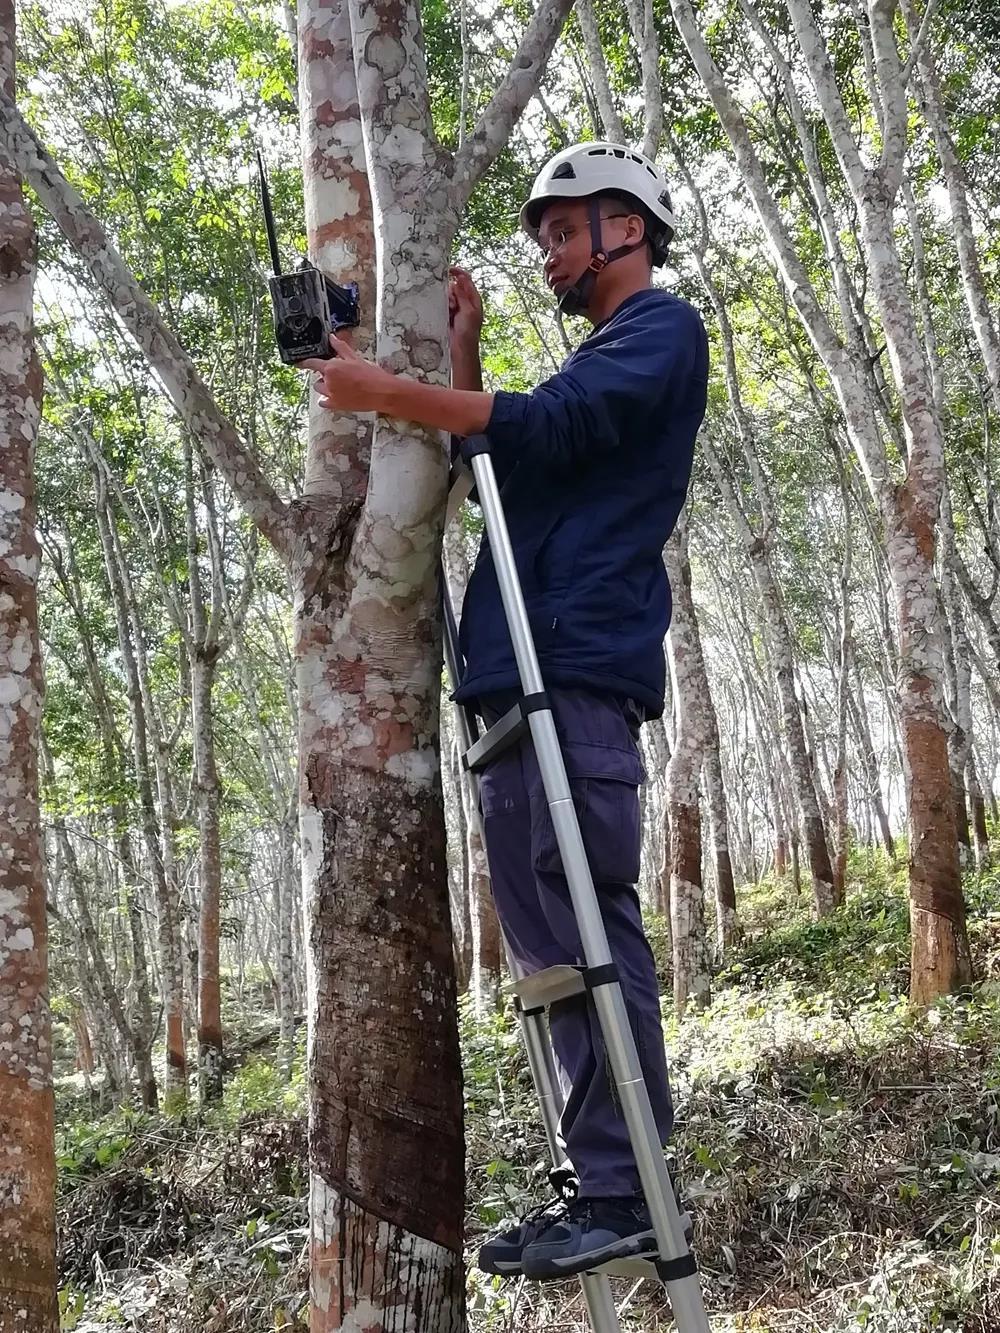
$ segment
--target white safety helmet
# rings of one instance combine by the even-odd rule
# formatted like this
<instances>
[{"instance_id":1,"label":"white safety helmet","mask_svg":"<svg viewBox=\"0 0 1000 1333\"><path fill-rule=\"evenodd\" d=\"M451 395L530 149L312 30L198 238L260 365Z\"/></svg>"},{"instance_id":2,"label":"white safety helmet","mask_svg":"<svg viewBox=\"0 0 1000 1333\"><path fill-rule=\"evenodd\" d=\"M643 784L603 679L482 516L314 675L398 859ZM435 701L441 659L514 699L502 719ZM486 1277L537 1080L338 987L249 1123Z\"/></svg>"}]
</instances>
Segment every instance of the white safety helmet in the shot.
<instances>
[{"instance_id":1,"label":"white safety helmet","mask_svg":"<svg viewBox=\"0 0 1000 1333\"><path fill-rule=\"evenodd\" d=\"M665 177L656 163L634 149L608 142L579 143L563 150L548 161L536 178L529 198L520 211L520 223L525 232L537 243L541 217L547 205L556 199L581 198L605 194L624 195L638 202L651 217L653 225L648 236L651 245L654 265L662 265L666 259L666 249L677 228Z\"/></svg>"}]
</instances>

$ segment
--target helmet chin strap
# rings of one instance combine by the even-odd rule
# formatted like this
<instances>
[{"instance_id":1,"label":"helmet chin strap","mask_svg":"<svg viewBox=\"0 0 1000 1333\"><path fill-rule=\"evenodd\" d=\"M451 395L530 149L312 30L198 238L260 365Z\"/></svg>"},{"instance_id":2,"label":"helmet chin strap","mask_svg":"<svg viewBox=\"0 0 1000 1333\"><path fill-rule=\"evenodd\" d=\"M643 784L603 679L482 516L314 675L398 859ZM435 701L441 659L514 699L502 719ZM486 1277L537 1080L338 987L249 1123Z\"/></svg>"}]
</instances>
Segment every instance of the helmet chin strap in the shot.
<instances>
[{"instance_id":1,"label":"helmet chin strap","mask_svg":"<svg viewBox=\"0 0 1000 1333\"><path fill-rule=\"evenodd\" d=\"M599 197L594 196L589 199L589 222L592 250L589 264L577 281L566 289L558 299L557 306L560 315L580 315L586 313L592 297L598 274L610 263L632 252L635 247L624 245L609 252L602 247L602 222Z\"/></svg>"}]
</instances>

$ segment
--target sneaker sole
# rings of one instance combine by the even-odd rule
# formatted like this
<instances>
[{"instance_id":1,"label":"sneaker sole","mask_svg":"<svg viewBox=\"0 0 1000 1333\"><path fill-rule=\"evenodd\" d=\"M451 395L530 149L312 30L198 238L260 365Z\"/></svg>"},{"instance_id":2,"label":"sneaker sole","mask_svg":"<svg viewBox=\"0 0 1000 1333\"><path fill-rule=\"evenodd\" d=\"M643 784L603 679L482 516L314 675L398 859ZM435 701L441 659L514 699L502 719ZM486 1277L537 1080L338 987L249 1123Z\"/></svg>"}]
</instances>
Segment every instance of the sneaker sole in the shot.
<instances>
[{"instance_id":1,"label":"sneaker sole","mask_svg":"<svg viewBox=\"0 0 1000 1333\"><path fill-rule=\"evenodd\" d=\"M605 1264L619 1260L655 1255L658 1251L655 1232L648 1231L583 1255L573 1255L563 1258L541 1259L521 1265L524 1276L533 1279L556 1278L588 1272Z\"/></svg>"}]
</instances>

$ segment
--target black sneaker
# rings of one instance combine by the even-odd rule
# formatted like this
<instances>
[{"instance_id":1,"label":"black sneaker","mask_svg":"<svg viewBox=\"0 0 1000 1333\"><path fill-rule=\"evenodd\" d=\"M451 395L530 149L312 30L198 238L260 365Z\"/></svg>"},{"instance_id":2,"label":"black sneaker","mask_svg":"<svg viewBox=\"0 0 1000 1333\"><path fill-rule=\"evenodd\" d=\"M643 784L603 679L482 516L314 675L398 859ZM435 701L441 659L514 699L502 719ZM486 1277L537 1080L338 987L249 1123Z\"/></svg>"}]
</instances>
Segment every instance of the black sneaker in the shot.
<instances>
[{"instance_id":1,"label":"black sneaker","mask_svg":"<svg viewBox=\"0 0 1000 1333\"><path fill-rule=\"evenodd\" d=\"M657 1254L658 1246L648 1210L642 1197L631 1196L624 1198L603 1198L578 1200L569 1205L564 1218L556 1222L523 1249L521 1268L525 1276L534 1279L560 1278L588 1271L613 1261Z\"/></svg>"},{"instance_id":2,"label":"black sneaker","mask_svg":"<svg viewBox=\"0 0 1000 1333\"><path fill-rule=\"evenodd\" d=\"M479 1251L478 1266L481 1271L502 1276L513 1276L522 1273L521 1261L523 1250L566 1216L569 1206L566 1200L561 1199L543 1203L525 1215L517 1225L499 1234L484 1244Z\"/></svg>"}]
</instances>

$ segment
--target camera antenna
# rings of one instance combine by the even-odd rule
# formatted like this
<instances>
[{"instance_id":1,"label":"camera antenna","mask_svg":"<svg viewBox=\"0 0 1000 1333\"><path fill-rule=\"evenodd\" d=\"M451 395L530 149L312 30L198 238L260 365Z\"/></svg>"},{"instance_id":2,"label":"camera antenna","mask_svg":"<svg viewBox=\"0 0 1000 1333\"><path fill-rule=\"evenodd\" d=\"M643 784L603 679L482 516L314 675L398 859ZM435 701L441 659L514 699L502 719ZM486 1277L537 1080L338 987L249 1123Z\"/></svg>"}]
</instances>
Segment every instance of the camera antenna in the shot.
<instances>
[{"instance_id":1,"label":"camera antenna","mask_svg":"<svg viewBox=\"0 0 1000 1333\"><path fill-rule=\"evenodd\" d=\"M275 227L263 156L259 146L256 151L262 207L264 216L265 227L272 268L275 275L281 275L281 266L277 243Z\"/></svg>"}]
</instances>

